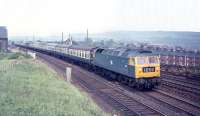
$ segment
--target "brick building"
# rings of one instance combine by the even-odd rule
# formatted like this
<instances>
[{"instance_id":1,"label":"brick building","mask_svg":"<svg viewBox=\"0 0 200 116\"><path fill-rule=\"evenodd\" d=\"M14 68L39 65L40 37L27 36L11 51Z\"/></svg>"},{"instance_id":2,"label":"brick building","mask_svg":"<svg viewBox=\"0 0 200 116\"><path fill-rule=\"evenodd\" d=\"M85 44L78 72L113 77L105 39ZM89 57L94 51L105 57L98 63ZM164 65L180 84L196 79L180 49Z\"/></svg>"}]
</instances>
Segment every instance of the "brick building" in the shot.
<instances>
[{"instance_id":1,"label":"brick building","mask_svg":"<svg viewBox=\"0 0 200 116\"><path fill-rule=\"evenodd\" d=\"M6 52L7 51L8 43L8 39L7 28L3 26L0 26L0 52Z\"/></svg>"}]
</instances>

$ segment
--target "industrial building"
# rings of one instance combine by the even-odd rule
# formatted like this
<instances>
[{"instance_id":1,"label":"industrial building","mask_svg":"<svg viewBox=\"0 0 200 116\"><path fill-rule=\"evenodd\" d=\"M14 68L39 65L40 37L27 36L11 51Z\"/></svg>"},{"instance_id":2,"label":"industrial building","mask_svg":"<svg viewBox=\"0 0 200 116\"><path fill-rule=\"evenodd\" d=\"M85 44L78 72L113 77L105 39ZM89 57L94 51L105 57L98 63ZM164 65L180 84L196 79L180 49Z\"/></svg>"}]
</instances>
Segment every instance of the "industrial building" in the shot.
<instances>
[{"instance_id":1,"label":"industrial building","mask_svg":"<svg viewBox=\"0 0 200 116\"><path fill-rule=\"evenodd\" d=\"M0 52L7 52L8 48L7 50L8 44L8 39L7 28L3 26L0 26Z\"/></svg>"}]
</instances>

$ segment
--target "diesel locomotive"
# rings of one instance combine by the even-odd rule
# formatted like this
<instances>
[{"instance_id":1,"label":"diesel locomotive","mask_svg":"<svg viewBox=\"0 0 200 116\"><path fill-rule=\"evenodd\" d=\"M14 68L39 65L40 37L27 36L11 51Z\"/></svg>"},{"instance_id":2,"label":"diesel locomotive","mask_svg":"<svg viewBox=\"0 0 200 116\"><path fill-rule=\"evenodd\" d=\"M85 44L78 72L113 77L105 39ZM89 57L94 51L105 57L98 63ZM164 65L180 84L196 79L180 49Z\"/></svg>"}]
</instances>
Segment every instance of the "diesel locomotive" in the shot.
<instances>
[{"instance_id":1,"label":"diesel locomotive","mask_svg":"<svg viewBox=\"0 0 200 116\"><path fill-rule=\"evenodd\" d=\"M117 48L113 49L96 47L90 46L78 45L74 45L68 46L59 44L51 43L45 43L40 42L40 43L17 44L17 46L51 55L61 58L68 61L71 61L76 64L84 66L91 70L100 74L107 78L120 81L120 82L128 84L130 86L135 87L141 89L150 89L154 88L155 85L158 85L159 81L160 73L160 65L159 56L158 56L151 51L143 50L136 50L124 48Z\"/></svg>"}]
</instances>

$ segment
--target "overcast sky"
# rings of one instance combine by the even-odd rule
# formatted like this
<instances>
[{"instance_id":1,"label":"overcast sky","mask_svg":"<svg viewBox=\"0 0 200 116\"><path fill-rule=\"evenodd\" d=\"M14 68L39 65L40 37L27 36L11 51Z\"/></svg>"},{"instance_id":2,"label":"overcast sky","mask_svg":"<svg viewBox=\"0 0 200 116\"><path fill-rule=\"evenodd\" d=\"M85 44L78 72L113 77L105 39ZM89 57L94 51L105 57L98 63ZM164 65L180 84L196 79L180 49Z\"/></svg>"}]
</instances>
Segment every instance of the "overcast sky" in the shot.
<instances>
[{"instance_id":1,"label":"overcast sky","mask_svg":"<svg viewBox=\"0 0 200 116\"><path fill-rule=\"evenodd\" d=\"M91 33L95 33L108 31L121 30L140 30L157 31L161 30L174 31L200 31L200 0L0 0L0 26L8 26L9 35L31 35L34 33L41 35L55 34L64 31L65 33L69 32L73 33L78 32L85 32L87 27Z\"/></svg>"}]
</instances>

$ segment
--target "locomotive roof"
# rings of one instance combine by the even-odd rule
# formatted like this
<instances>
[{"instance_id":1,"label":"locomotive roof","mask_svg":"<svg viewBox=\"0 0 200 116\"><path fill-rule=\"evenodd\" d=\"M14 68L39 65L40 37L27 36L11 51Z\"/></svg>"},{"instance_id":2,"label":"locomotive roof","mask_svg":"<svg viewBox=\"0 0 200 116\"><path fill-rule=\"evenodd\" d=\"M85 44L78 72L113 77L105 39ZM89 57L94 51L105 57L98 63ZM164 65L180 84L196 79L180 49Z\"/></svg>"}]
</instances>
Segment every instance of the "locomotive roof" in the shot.
<instances>
[{"instance_id":1,"label":"locomotive roof","mask_svg":"<svg viewBox=\"0 0 200 116\"><path fill-rule=\"evenodd\" d=\"M100 53L114 56L127 57L143 56L148 56L157 55L151 52L153 51L142 50L138 49L133 49L122 48L118 49L105 49Z\"/></svg>"}]
</instances>

